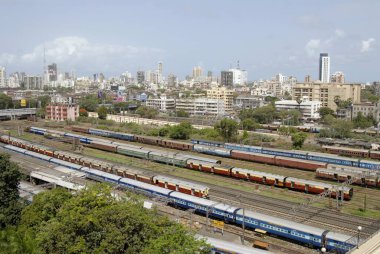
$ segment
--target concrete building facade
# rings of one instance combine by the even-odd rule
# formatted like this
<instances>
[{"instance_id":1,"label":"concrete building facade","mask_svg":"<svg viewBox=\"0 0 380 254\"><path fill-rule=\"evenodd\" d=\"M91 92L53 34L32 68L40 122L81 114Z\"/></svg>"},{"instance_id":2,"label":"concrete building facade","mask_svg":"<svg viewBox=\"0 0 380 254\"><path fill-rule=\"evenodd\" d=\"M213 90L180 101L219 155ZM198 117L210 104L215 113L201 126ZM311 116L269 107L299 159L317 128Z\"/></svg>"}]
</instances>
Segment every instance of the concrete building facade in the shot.
<instances>
[{"instance_id":1,"label":"concrete building facade","mask_svg":"<svg viewBox=\"0 0 380 254\"><path fill-rule=\"evenodd\" d=\"M182 110L190 114L191 115L210 115L221 116L225 114L224 106L224 102L223 100L204 98L197 98L193 99L177 99L176 102L176 111Z\"/></svg>"},{"instance_id":2,"label":"concrete building facade","mask_svg":"<svg viewBox=\"0 0 380 254\"><path fill-rule=\"evenodd\" d=\"M245 95L241 95L237 97L236 98L234 102L235 107L242 109L253 109L261 107L265 105L266 104L263 96L253 96Z\"/></svg>"},{"instance_id":3,"label":"concrete building facade","mask_svg":"<svg viewBox=\"0 0 380 254\"><path fill-rule=\"evenodd\" d=\"M299 110L301 113L303 118L308 119L320 119L319 110L321 107L322 103L319 101L303 101L299 104L296 100L282 100L280 101L276 101L275 103L275 107L277 111L288 110Z\"/></svg>"},{"instance_id":4,"label":"concrete building facade","mask_svg":"<svg viewBox=\"0 0 380 254\"><path fill-rule=\"evenodd\" d=\"M30 90L41 90L43 87L43 81L41 76L25 76L23 80L24 85L25 89Z\"/></svg>"},{"instance_id":5,"label":"concrete building facade","mask_svg":"<svg viewBox=\"0 0 380 254\"><path fill-rule=\"evenodd\" d=\"M221 86L226 87L232 87L234 83L233 82L233 72L231 71L221 71Z\"/></svg>"},{"instance_id":6,"label":"concrete building facade","mask_svg":"<svg viewBox=\"0 0 380 254\"><path fill-rule=\"evenodd\" d=\"M222 100L224 101L224 105L225 111L229 113L233 111L234 90L230 90L224 87L217 87L209 90L207 90L207 98L212 99Z\"/></svg>"},{"instance_id":7,"label":"concrete building facade","mask_svg":"<svg viewBox=\"0 0 380 254\"><path fill-rule=\"evenodd\" d=\"M50 120L59 121L67 121L65 120L75 121L76 118L79 117L79 105L71 104L51 104L46 107L46 111L45 118Z\"/></svg>"},{"instance_id":8,"label":"concrete building facade","mask_svg":"<svg viewBox=\"0 0 380 254\"><path fill-rule=\"evenodd\" d=\"M322 103L322 107L329 107L335 111L337 109L337 105L334 101L337 96L342 100L346 100L351 99L354 104L360 103L361 88L361 84L347 84L325 83L298 83L292 87L292 99L295 100L299 98L307 97L309 101L319 101Z\"/></svg>"},{"instance_id":9,"label":"concrete building facade","mask_svg":"<svg viewBox=\"0 0 380 254\"><path fill-rule=\"evenodd\" d=\"M146 106L151 107L163 112L166 112L170 110L174 110L175 108L175 99L169 98L166 97L166 96L162 96L159 98L150 98L146 100Z\"/></svg>"}]
</instances>

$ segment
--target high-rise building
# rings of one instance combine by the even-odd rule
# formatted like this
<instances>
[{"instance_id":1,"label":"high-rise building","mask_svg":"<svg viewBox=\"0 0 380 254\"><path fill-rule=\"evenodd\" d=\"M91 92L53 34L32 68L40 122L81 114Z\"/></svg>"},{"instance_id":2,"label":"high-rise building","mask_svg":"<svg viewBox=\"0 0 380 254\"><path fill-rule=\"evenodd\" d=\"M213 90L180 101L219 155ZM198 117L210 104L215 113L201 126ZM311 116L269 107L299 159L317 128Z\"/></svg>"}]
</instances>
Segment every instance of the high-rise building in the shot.
<instances>
[{"instance_id":1,"label":"high-rise building","mask_svg":"<svg viewBox=\"0 0 380 254\"><path fill-rule=\"evenodd\" d=\"M221 86L225 87L226 86L233 86L234 82L233 84L233 72L231 71L221 71Z\"/></svg>"},{"instance_id":2,"label":"high-rise building","mask_svg":"<svg viewBox=\"0 0 380 254\"><path fill-rule=\"evenodd\" d=\"M163 64L164 63L160 62L158 64L158 72L161 76L163 73Z\"/></svg>"},{"instance_id":3,"label":"high-rise building","mask_svg":"<svg viewBox=\"0 0 380 254\"><path fill-rule=\"evenodd\" d=\"M177 85L177 77L173 74L169 74L168 77L167 81L168 83L168 87L176 87Z\"/></svg>"},{"instance_id":4,"label":"high-rise building","mask_svg":"<svg viewBox=\"0 0 380 254\"><path fill-rule=\"evenodd\" d=\"M0 67L0 87L5 87L7 86L6 82L7 84L6 79L6 72L5 67Z\"/></svg>"},{"instance_id":5,"label":"high-rise building","mask_svg":"<svg viewBox=\"0 0 380 254\"><path fill-rule=\"evenodd\" d=\"M137 71L137 83L140 84L144 83L145 81L145 72L143 71Z\"/></svg>"},{"instance_id":6,"label":"high-rise building","mask_svg":"<svg viewBox=\"0 0 380 254\"><path fill-rule=\"evenodd\" d=\"M343 72L338 71L338 72L333 73L331 76L331 83L337 83L344 84L345 82L345 76Z\"/></svg>"},{"instance_id":7,"label":"high-rise building","mask_svg":"<svg viewBox=\"0 0 380 254\"><path fill-rule=\"evenodd\" d=\"M213 72L212 71L208 71L207 73L207 77L211 78L213 74Z\"/></svg>"},{"instance_id":8,"label":"high-rise building","mask_svg":"<svg viewBox=\"0 0 380 254\"><path fill-rule=\"evenodd\" d=\"M57 81L57 75L58 77L57 69L57 65L54 63L50 64L52 65L48 65L48 80L49 82L53 81Z\"/></svg>"},{"instance_id":9,"label":"high-rise building","mask_svg":"<svg viewBox=\"0 0 380 254\"><path fill-rule=\"evenodd\" d=\"M197 79L201 77L202 77L203 73L202 68L199 66L197 66L193 68L193 76L192 74L193 79Z\"/></svg>"},{"instance_id":10,"label":"high-rise building","mask_svg":"<svg viewBox=\"0 0 380 254\"><path fill-rule=\"evenodd\" d=\"M328 53L320 53L319 64L319 80L323 83L329 83L330 81L330 58L328 55Z\"/></svg>"},{"instance_id":11,"label":"high-rise building","mask_svg":"<svg viewBox=\"0 0 380 254\"><path fill-rule=\"evenodd\" d=\"M41 90L43 88L42 85L42 77L40 76L25 76L23 80L24 85L25 89L30 90Z\"/></svg>"}]
</instances>

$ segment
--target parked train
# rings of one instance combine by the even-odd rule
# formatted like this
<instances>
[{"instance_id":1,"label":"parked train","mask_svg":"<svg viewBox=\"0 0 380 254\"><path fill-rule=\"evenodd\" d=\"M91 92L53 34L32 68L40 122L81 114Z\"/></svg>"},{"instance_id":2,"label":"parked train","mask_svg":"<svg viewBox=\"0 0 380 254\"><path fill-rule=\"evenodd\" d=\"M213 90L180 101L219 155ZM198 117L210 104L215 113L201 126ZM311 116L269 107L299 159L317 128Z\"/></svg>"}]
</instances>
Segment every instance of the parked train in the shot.
<instances>
[{"instance_id":1,"label":"parked train","mask_svg":"<svg viewBox=\"0 0 380 254\"><path fill-rule=\"evenodd\" d=\"M356 237L334 232L327 230L267 215L241 208L218 202L184 194L179 192L158 187L153 185L101 171L61 160L9 145L4 148L26 155L34 157L86 173L88 177L98 180L108 182L134 190L156 196L166 198L171 205L185 209L193 209L198 213L203 215L207 214L210 217L240 226L244 223L245 227L253 230L258 229L263 230L271 234L288 239L317 248L325 247L328 251L333 250L345 253L357 245Z\"/></svg>"},{"instance_id":2,"label":"parked train","mask_svg":"<svg viewBox=\"0 0 380 254\"><path fill-rule=\"evenodd\" d=\"M179 191L179 192L204 198L208 198L209 187L203 185L190 182L162 175L158 175L137 169L131 169L121 166L90 158L84 156L63 151L55 150L45 146L38 145L19 139L7 136L1 136L0 141L17 147L41 154L50 158L54 158L92 168L115 174L120 176L155 185L168 189Z\"/></svg>"},{"instance_id":3,"label":"parked train","mask_svg":"<svg viewBox=\"0 0 380 254\"><path fill-rule=\"evenodd\" d=\"M353 157L368 158L380 160L380 151L377 151L365 149L358 149L346 147L330 146L322 146L323 150L330 153L335 154Z\"/></svg>"},{"instance_id":4,"label":"parked train","mask_svg":"<svg viewBox=\"0 0 380 254\"><path fill-rule=\"evenodd\" d=\"M374 172L370 170L366 169L362 169L347 167L343 167L338 165L336 166L331 166L327 168L320 168L316 170L316 177L323 179L334 180L332 181L343 182L350 180L355 184L363 186L374 187L380 187L380 172Z\"/></svg>"},{"instance_id":5,"label":"parked train","mask_svg":"<svg viewBox=\"0 0 380 254\"><path fill-rule=\"evenodd\" d=\"M287 150L254 146L243 145L230 143L225 143L203 140L199 140L193 139L192 142L195 145L202 145L207 146L227 149L233 151L235 150L253 153L257 156L264 155L271 155L276 156L286 157L287 160L294 162L295 166L300 163L295 162L294 159L302 160L302 164L305 161L310 161L310 163L324 163L326 168L328 164L333 164L346 166L363 168L376 170L380 170L380 162L373 161L360 159L347 158L333 154L311 152L292 150Z\"/></svg>"},{"instance_id":6,"label":"parked train","mask_svg":"<svg viewBox=\"0 0 380 254\"><path fill-rule=\"evenodd\" d=\"M286 150L253 146L249 146L229 143L225 143L203 140L192 139L192 144L189 143L163 139L158 137L147 137L143 136L97 129L80 127L72 127L73 131L119 139L155 145L182 150L194 150L194 144L230 149L230 152L221 150L220 154L218 150L212 152L213 155L224 156L233 158L265 163L275 165L295 168L315 171L318 168L327 167L327 164L333 164L371 169L380 170L380 162L358 159L347 158L330 154L290 150Z\"/></svg>"},{"instance_id":7,"label":"parked train","mask_svg":"<svg viewBox=\"0 0 380 254\"><path fill-rule=\"evenodd\" d=\"M329 189L333 190L332 197L338 197L349 201L353 195L353 189L348 187L339 187L334 185L313 181L273 174L257 171L221 165L217 163L212 159L180 153L164 152L131 145L114 142L108 140L89 137L68 133L63 133L62 135L75 137L82 141L86 146L111 152L115 152L129 156L177 166L199 171L211 173L245 180L261 184L273 186L313 194L319 194ZM34 133L41 134L49 133L49 130L39 128L31 127L30 131ZM198 149L198 145L194 145L194 149ZM236 152L240 157L241 152ZM281 163L281 158L276 159Z\"/></svg>"}]
</instances>

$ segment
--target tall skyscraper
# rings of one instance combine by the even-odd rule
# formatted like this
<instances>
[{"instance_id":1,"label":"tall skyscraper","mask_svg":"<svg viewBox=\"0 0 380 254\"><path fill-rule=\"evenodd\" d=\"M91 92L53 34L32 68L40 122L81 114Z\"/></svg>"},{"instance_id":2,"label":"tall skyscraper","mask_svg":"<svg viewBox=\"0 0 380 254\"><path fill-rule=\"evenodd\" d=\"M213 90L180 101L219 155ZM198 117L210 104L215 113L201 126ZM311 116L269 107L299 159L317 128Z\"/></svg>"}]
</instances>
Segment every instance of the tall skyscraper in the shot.
<instances>
[{"instance_id":1,"label":"tall skyscraper","mask_svg":"<svg viewBox=\"0 0 380 254\"><path fill-rule=\"evenodd\" d=\"M158 64L158 71L159 75L161 75L162 77L163 71L163 64L164 63L160 62Z\"/></svg>"},{"instance_id":2,"label":"tall skyscraper","mask_svg":"<svg viewBox=\"0 0 380 254\"><path fill-rule=\"evenodd\" d=\"M202 68L199 66L195 66L193 69L193 73L192 77L195 79L200 78L203 74Z\"/></svg>"},{"instance_id":3,"label":"tall skyscraper","mask_svg":"<svg viewBox=\"0 0 380 254\"><path fill-rule=\"evenodd\" d=\"M0 67L0 87L5 87L7 86L6 81L6 74L5 67Z\"/></svg>"},{"instance_id":4,"label":"tall skyscraper","mask_svg":"<svg viewBox=\"0 0 380 254\"><path fill-rule=\"evenodd\" d=\"M48 78L49 82L53 81L57 81L57 75L58 77L57 69L57 65L54 63L50 64L52 65L48 65Z\"/></svg>"},{"instance_id":5,"label":"tall skyscraper","mask_svg":"<svg viewBox=\"0 0 380 254\"><path fill-rule=\"evenodd\" d=\"M143 71L137 71L137 83L140 84L144 83L145 81L145 72Z\"/></svg>"},{"instance_id":6,"label":"tall skyscraper","mask_svg":"<svg viewBox=\"0 0 380 254\"><path fill-rule=\"evenodd\" d=\"M320 53L319 64L319 80L323 83L329 83L330 81L330 58L328 55L328 53Z\"/></svg>"},{"instance_id":7,"label":"tall skyscraper","mask_svg":"<svg viewBox=\"0 0 380 254\"><path fill-rule=\"evenodd\" d=\"M229 86L233 86L233 72L231 71L221 71L221 85L222 87Z\"/></svg>"}]
</instances>

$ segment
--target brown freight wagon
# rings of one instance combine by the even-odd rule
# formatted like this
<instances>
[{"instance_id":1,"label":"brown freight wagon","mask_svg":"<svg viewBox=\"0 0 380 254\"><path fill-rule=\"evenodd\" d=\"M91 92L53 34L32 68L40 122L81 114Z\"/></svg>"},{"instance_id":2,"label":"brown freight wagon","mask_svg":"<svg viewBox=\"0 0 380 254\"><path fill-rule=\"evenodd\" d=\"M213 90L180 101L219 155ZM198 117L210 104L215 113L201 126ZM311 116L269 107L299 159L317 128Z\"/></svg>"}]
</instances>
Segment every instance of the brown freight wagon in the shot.
<instances>
[{"instance_id":1,"label":"brown freight wagon","mask_svg":"<svg viewBox=\"0 0 380 254\"><path fill-rule=\"evenodd\" d=\"M116 152L116 150L117 146L110 144L104 143L93 141L94 142L90 142L92 143L87 145L87 146L98 149L112 152Z\"/></svg>"},{"instance_id":2,"label":"brown freight wagon","mask_svg":"<svg viewBox=\"0 0 380 254\"><path fill-rule=\"evenodd\" d=\"M318 168L324 168L328 165L326 163L316 162L299 159L285 157L279 156L275 156L275 164L279 166L281 166L295 168L312 171L314 171Z\"/></svg>"},{"instance_id":3,"label":"brown freight wagon","mask_svg":"<svg viewBox=\"0 0 380 254\"><path fill-rule=\"evenodd\" d=\"M274 155L269 155L254 153L250 152L246 152L237 150L232 150L231 153L231 157L235 159L240 159L244 160L257 162L262 163L271 164L275 164Z\"/></svg>"},{"instance_id":4,"label":"brown freight wagon","mask_svg":"<svg viewBox=\"0 0 380 254\"><path fill-rule=\"evenodd\" d=\"M175 149L182 150L192 150L192 144L184 142L180 142L171 140L161 140L160 145L164 147Z\"/></svg>"},{"instance_id":5,"label":"brown freight wagon","mask_svg":"<svg viewBox=\"0 0 380 254\"><path fill-rule=\"evenodd\" d=\"M72 128L71 126L71 130L77 132L85 133L89 133L89 128L81 127L77 126L73 126Z\"/></svg>"}]
</instances>

